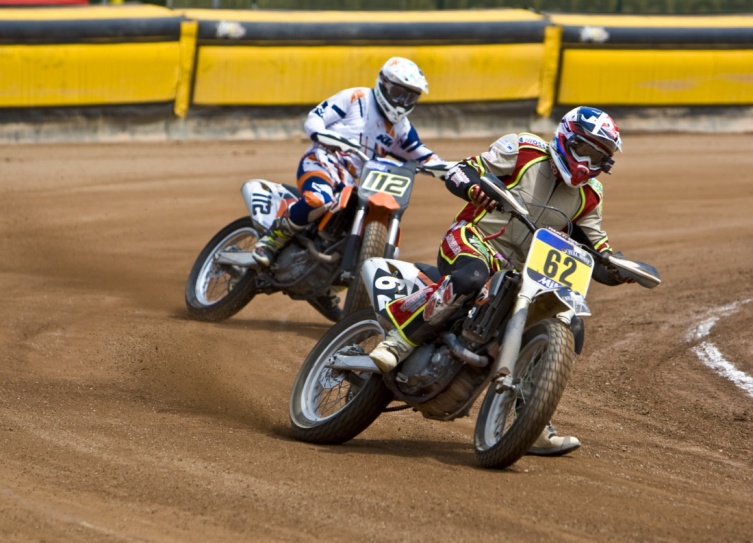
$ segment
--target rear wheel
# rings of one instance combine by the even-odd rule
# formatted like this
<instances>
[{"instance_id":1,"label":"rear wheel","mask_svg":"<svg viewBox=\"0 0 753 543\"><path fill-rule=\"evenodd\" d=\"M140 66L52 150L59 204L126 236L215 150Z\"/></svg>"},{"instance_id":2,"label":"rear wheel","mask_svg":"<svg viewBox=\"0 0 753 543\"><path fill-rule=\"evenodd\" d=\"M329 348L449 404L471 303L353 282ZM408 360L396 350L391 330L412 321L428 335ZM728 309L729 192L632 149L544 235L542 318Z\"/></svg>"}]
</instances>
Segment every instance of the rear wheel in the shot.
<instances>
[{"instance_id":1,"label":"rear wheel","mask_svg":"<svg viewBox=\"0 0 753 543\"><path fill-rule=\"evenodd\" d=\"M258 239L258 234L250 217L243 217L224 227L208 242L195 261L188 278L185 291L185 302L190 315L199 320L215 322L225 320L238 312L250 302L256 293L256 272L249 268L217 263L214 258L222 251L252 251Z\"/></svg>"},{"instance_id":2,"label":"rear wheel","mask_svg":"<svg viewBox=\"0 0 753 543\"><path fill-rule=\"evenodd\" d=\"M566 386L575 358L573 335L568 327L557 319L547 319L537 324L525 333L521 350L514 369L515 386L510 390L497 393L494 382L490 386L480 409L475 429L474 444L476 459L481 466L489 468L504 468L510 466L526 453L536 440L554 413Z\"/></svg>"},{"instance_id":3,"label":"rear wheel","mask_svg":"<svg viewBox=\"0 0 753 543\"><path fill-rule=\"evenodd\" d=\"M371 307L370 299L366 287L363 282L361 275L361 269L364 262L370 258L383 256L387 239L387 225L377 221L372 221L366 225L356 268L355 275L350 284L347 293L344 305L344 313L347 315L362 309Z\"/></svg>"},{"instance_id":4,"label":"rear wheel","mask_svg":"<svg viewBox=\"0 0 753 543\"><path fill-rule=\"evenodd\" d=\"M338 370L326 367L337 353L367 354L385 337L372 309L366 309L346 317L331 328L320 340L305 360L300 369L292 389L289 408L292 431L295 438L306 442L322 444L340 444L352 439L365 430L383 411L392 399L392 395L386 387L380 373Z\"/></svg>"}]
</instances>

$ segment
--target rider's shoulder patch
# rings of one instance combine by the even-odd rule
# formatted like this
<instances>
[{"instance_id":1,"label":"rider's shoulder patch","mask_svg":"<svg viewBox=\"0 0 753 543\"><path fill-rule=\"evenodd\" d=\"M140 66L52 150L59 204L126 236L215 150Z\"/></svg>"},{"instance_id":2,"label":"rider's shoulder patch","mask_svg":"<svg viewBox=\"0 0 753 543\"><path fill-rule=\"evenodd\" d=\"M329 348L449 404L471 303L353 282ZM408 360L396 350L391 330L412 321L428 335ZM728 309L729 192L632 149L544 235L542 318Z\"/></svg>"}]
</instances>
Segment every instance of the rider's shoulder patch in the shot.
<instances>
[{"instance_id":1,"label":"rider's shoulder patch","mask_svg":"<svg viewBox=\"0 0 753 543\"><path fill-rule=\"evenodd\" d=\"M518 136L518 142L520 146L526 145L535 147L543 151L547 151L548 147L548 143L543 139L535 134L527 133L520 133Z\"/></svg>"},{"instance_id":2,"label":"rider's shoulder patch","mask_svg":"<svg viewBox=\"0 0 753 543\"><path fill-rule=\"evenodd\" d=\"M596 178L591 178L588 182L588 184L596 193L599 197L601 199L603 199L603 186L601 182Z\"/></svg>"},{"instance_id":3,"label":"rider's shoulder patch","mask_svg":"<svg viewBox=\"0 0 753 543\"><path fill-rule=\"evenodd\" d=\"M516 153L518 149L517 143L515 139L510 135L506 135L501 137L492 143L489 150L493 153L497 153L501 152L508 155Z\"/></svg>"}]
</instances>

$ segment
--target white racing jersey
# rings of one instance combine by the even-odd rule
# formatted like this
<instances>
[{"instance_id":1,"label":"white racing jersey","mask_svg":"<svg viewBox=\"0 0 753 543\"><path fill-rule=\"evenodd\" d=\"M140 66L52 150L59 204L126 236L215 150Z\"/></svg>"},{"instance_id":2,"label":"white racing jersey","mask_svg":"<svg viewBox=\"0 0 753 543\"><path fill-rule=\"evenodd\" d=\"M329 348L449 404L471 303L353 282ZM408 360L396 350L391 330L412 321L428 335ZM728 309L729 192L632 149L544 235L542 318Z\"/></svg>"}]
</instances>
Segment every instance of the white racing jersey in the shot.
<instances>
[{"instance_id":1,"label":"white racing jersey","mask_svg":"<svg viewBox=\"0 0 753 543\"><path fill-rule=\"evenodd\" d=\"M365 151L371 158L389 156L404 160L412 160L422 163L430 160L439 160L430 149L422 143L415 129L407 118L393 125L380 113L372 88L357 87L343 90L322 102L310 112L304 124L304 130L309 137L318 132L331 131L361 144ZM326 166L334 159L339 163L340 169L334 164L327 168L333 180L337 179L345 185L353 185L358 178L364 165L362 160L355 154L327 151L317 143L313 143L304 155Z\"/></svg>"}]
</instances>

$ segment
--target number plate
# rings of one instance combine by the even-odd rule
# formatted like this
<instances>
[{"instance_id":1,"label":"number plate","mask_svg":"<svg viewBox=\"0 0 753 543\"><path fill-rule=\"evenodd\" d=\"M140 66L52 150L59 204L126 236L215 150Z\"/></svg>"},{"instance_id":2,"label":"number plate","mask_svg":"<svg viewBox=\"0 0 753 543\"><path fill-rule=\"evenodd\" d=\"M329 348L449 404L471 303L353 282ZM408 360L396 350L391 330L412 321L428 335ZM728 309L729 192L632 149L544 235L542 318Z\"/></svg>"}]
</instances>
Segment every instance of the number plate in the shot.
<instances>
[{"instance_id":1,"label":"number plate","mask_svg":"<svg viewBox=\"0 0 753 543\"><path fill-rule=\"evenodd\" d=\"M589 286L594 263L593 257L581 248L573 244L566 238L550 230L540 229L535 232L526 263L526 272L529 278L541 285L552 289L566 287L585 296Z\"/></svg>"},{"instance_id":2,"label":"number plate","mask_svg":"<svg viewBox=\"0 0 753 543\"><path fill-rule=\"evenodd\" d=\"M411 179L407 177L388 172L372 171L361 182L359 187L376 192L383 192L398 197L402 197L411 184Z\"/></svg>"}]
</instances>

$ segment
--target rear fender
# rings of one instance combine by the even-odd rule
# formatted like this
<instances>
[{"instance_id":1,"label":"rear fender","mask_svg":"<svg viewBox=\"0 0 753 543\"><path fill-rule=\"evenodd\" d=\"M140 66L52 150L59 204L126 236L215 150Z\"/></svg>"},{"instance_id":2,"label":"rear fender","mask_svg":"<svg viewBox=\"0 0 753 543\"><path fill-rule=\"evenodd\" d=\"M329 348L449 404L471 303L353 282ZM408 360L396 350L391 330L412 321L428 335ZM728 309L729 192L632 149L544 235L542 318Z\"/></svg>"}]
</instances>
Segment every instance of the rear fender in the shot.
<instances>
[{"instance_id":1,"label":"rear fender","mask_svg":"<svg viewBox=\"0 0 753 543\"><path fill-rule=\"evenodd\" d=\"M361 276L370 298L373 307L378 311L382 309L391 301L410 295L427 286L434 283L428 276L413 264L398 260L376 257L365 260L361 270Z\"/></svg>"}]
</instances>

